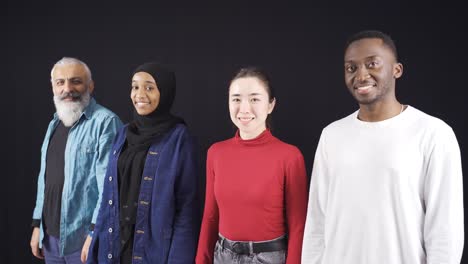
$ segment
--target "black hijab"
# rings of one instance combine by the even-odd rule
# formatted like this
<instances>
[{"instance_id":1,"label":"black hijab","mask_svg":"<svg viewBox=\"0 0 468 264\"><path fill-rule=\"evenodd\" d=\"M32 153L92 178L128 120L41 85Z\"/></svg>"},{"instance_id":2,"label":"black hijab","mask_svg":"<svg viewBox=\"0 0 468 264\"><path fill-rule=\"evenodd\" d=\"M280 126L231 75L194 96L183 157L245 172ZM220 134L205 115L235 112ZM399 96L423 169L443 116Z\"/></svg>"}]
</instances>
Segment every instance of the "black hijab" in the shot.
<instances>
[{"instance_id":1,"label":"black hijab","mask_svg":"<svg viewBox=\"0 0 468 264\"><path fill-rule=\"evenodd\" d=\"M120 209L120 231L122 260L129 258L131 259L131 255L133 246L134 226L136 221L136 213L140 189L141 179L146 159L147 152L150 146L158 141L178 123L185 123L182 119L174 116L170 113L170 109L173 103L176 91L176 83L175 74L162 65L153 62L141 65L134 70L133 75L139 72L145 72L151 75L155 79L157 87L160 93L160 100L156 109L149 114L144 116L140 115L134 110L133 117L133 121L128 125L126 133L126 141L118 160L119 187Z\"/></svg>"},{"instance_id":2,"label":"black hijab","mask_svg":"<svg viewBox=\"0 0 468 264\"><path fill-rule=\"evenodd\" d=\"M178 123L183 123L183 120L174 116L169 112L174 100L176 91L176 81L174 72L171 71L159 64L150 62L137 67L133 73L133 75L139 72L145 72L151 75L155 79L157 87L160 93L160 100L156 110L149 114L144 116L140 115L134 110L134 120L129 125L127 131L127 140L134 144L144 144L149 146L158 136L162 135Z\"/></svg>"}]
</instances>

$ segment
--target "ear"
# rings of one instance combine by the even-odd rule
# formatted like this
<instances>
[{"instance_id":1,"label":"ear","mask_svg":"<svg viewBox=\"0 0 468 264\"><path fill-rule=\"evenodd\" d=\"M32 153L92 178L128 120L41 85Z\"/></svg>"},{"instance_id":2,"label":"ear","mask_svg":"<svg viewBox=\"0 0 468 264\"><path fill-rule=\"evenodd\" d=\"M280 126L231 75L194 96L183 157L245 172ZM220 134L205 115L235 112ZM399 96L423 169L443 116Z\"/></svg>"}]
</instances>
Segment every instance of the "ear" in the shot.
<instances>
[{"instance_id":1,"label":"ear","mask_svg":"<svg viewBox=\"0 0 468 264\"><path fill-rule=\"evenodd\" d=\"M393 77L396 79L400 78L402 76L403 72L403 65L400 63L396 63L394 66L393 73Z\"/></svg>"},{"instance_id":2,"label":"ear","mask_svg":"<svg viewBox=\"0 0 468 264\"><path fill-rule=\"evenodd\" d=\"M271 114L275 106L276 102L276 98L273 98L273 99L269 104L268 114Z\"/></svg>"},{"instance_id":3,"label":"ear","mask_svg":"<svg viewBox=\"0 0 468 264\"><path fill-rule=\"evenodd\" d=\"M88 85L88 90L90 94L92 94L94 90L94 81L92 80L91 79Z\"/></svg>"}]
</instances>

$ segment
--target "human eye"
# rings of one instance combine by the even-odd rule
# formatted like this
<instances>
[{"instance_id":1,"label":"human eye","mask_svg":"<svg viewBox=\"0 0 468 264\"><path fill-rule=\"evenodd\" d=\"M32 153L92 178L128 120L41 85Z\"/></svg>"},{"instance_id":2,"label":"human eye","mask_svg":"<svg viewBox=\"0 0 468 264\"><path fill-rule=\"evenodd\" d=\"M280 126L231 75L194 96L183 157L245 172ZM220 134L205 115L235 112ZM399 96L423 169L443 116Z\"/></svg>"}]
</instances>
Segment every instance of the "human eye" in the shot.
<instances>
[{"instance_id":1,"label":"human eye","mask_svg":"<svg viewBox=\"0 0 468 264\"><path fill-rule=\"evenodd\" d=\"M260 99L255 97L253 97L252 99L251 97L251 102L255 103L260 101Z\"/></svg>"},{"instance_id":2,"label":"human eye","mask_svg":"<svg viewBox=\"0 0 468 264\"><path fill-rule=\"evenodd\" d=\"M356 66L354 65L345 65L345 71L351 73L356 71Z\"/></svg>"},{"instance_id":3,"label":"human eye","mask_svg":"<svg viewBox=\"0 0 468 264\"><path fill-rule=\"evenodd\" d=\"M151 86L146 86L146 90L148 91L152 91L154 88Z\"/></svg>"},{"instance_id":4,"label":"human eye","mask_svg":"<svg viewBox=\"0 0 468 264\"><path fill-rule=\"evenodd\" d=\"M378 62L376 61L370 61L367 66L369 67L367 68L374 68L378 66Z\"/></svg>"},{"instance_id":5,"label":"human eye","mask_svg":"<svg viewBox=\"0 0 468 264\"><path fill-rule=\"evenodd\" d=\"M56 80L55 83L57 86L62 86L64 84L64 80Z\"/></svg>"},{"instance_id":6,"label":"human eye","mask_svg":"<svg viewBox=\"0 0 468 264\"><path fill-rule=\"evenodd\" d=\"M371 60L367 63L366 67L367 66L369 68L375 68L380 66L381 64L379 59L377 58L375 58Z\"/></svg>"},{"instance_id":7,"label":"human eye","mask_svg":"<svg viewBox=\"0 0 468 264\"><path fill-rule=\"evenodd\" d=\"M83 83L81 79L72 79L71 82L72 84L77 85L82 84Z\"/></svg>"},{"instance_id":8,"label":"human eye","mask_svg":"<svg viewBox=\"0 0 468 264\"><path fill-rule=\"evenodd\" d=\"M136 85L132 85L131 88L133 90L138 90L138 86Z\"/></svg>"},{"instance_id":9,"label":"human eye","mask_svg":"<svg viewBox=\"0 0 468 264\"><path fill-rule=\"evenodd\" d=\"M236 97L235 97L231 99L231 101L236 103L240 102L240 99Z\"/></svg>"}]
</instances>

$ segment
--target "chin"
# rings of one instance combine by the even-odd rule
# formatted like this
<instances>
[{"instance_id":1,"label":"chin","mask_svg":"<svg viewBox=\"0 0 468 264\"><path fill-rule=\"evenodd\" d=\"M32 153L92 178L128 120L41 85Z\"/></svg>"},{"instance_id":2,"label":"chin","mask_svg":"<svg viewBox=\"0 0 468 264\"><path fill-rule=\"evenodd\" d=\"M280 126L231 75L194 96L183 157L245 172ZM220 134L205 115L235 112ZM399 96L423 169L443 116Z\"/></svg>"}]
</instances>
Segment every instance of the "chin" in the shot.
<instances>
[{"instance_id":1,"label":"chin","mask_svg":"<svg viewBox=\"0 0 468 264\"><path fill-rule=\"evenodd\" d=\"M376 99L376 98L367 97L355 96L354 97L355 101L356 100L358 104L365 105L371 105L369 104L375 103Z\"/></svg>"},{"instance_id":2,"label":"chin","mask_svg":"<svg viewBox=\"0 0 468 264\"><path fill-rule=\"evenodd\" d=\"M135 111L136 111L138 115L146 115L149 113L147 111L143 111L135 109Z\"/></svg>"}]
</instances>

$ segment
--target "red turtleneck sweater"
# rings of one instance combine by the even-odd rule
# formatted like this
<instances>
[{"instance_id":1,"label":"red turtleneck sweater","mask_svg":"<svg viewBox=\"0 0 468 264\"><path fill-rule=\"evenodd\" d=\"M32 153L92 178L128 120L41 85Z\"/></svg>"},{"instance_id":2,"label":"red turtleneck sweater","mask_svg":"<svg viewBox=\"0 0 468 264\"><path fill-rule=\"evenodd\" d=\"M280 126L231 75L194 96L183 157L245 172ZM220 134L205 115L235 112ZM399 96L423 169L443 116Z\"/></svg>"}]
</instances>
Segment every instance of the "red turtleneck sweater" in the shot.
<instances>
[{"instance_id":1,"label":"red turtleneck sweater","mask_svg":"<svg viewBox=\"0 0 468 264\"><path fill-rule=\"evenodd\" d=\"M307 182L303 156L297 147L284 143L272 135L268 129L256 138L249 140L242 140L237 132L234 138L213 144L208 151L207 159L206 188L206 200L196 260L197 264L213 264L214 247L218 237L218 232L230 240L243 241L261 241L274 239L286 234L288 235L288 244L287 263L300 263L303 235L307 204Z\"/></svg>"}]
</instances>

